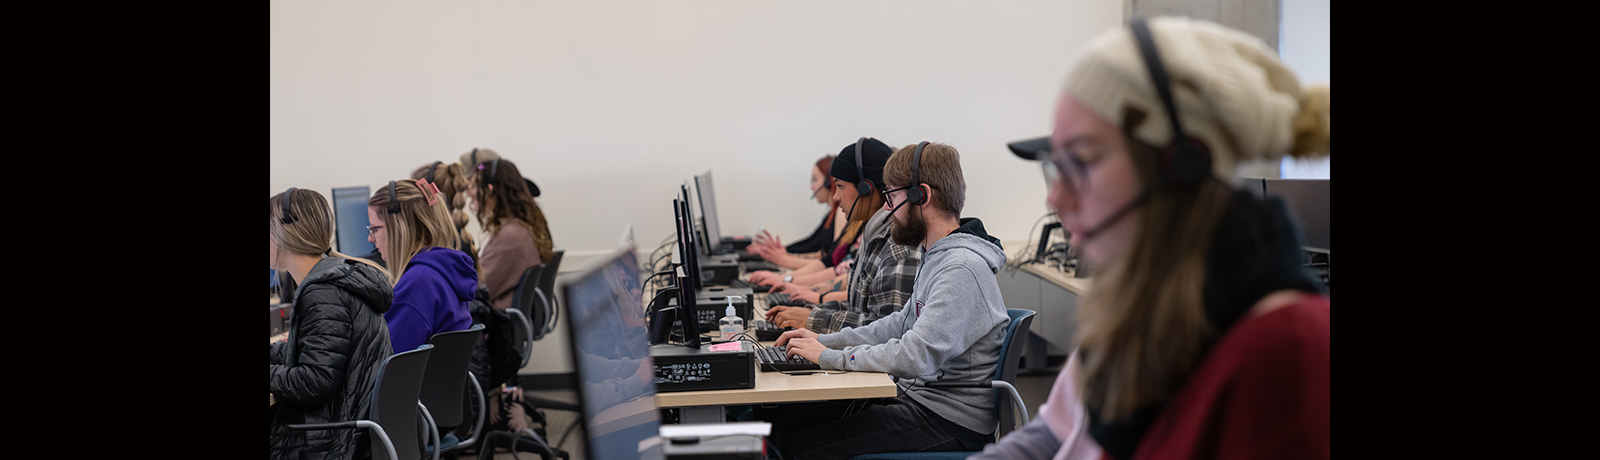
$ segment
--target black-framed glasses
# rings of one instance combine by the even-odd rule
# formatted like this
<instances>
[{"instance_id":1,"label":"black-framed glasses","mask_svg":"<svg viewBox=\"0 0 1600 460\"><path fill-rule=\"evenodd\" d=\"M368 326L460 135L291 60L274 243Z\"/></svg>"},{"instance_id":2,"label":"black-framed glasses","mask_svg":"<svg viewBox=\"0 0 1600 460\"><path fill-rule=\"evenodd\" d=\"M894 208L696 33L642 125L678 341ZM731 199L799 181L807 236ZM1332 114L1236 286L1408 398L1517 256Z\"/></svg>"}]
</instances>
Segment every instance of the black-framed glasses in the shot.
<instances>
[{"instance_id":1,"label":"black-framed glasses","mask_svg":"<svg viewBox=\"0 0 1600 460\"><path fill-rule=\"evenodd\" d=\"M912 188L911 186L907 186L889 190L885 190L881 192L885 202L887 206L892 208L894 205L891 196L892 193L905 190Z\"/></svg>"},{"instance_id":2,"label":"black-framed glasses","mask_svg":"<svg viewBox=\"0 0 1600 460\"><path fill-rule=\"evenodd\" d=\"M1104 150L1095 150L1087 151L1076 149L1063 149L1061 150L1052 150L1048 155L1046 160L1040 162L1048 186L1053 186L1058 182L1064 181L1064 186L1073 191L1081 191L1087 188L1089 184L1089 168L1096 163L1108 156ZM1084 155L1091 156L1088 161L1083 160Z\"/></svg>"},{"instance_id":3,"label":"black-framed glasses","mask_svg":"<svg viewBox=\"0 0 1600 460\"><path fill-rule=\"evenodd\" d=\"M375 235L375 232L379 229L384 228L382 227L384 226L381 225L377 226L367 226L366 228L369 234L369 236Z\"/></svg>"}]
</instances>

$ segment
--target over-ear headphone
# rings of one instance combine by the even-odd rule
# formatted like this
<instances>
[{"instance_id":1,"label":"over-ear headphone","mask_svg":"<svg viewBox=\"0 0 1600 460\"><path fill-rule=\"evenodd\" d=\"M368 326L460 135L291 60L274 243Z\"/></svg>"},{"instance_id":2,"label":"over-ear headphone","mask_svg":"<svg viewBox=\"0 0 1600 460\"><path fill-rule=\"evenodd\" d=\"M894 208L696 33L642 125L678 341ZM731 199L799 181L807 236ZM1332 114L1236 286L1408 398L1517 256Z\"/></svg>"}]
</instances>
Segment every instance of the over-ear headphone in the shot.
<instances>
[{"instance_id":1,"label":"over-ear headphone","mask_svg":"<svg viewBox=\"0 0 1600 460\"><path fill-rule=\"evenodd\" d=\"M387 207L386 214L397 214L401 212L401 207L398 201L397 194L397 186L396 181L392 180L388 183L390 202Z\"/></svg>"},{"instance_id":2,"label":"over-ear headphone","mask_svg":"<svg viewBox=\"0 0 1600 460\"><path fill-rule=\"evenodd\" d=\"M873 183L866 177L862 153L862 144L868 137L860 137L856 143L854 149L857 171L858 169L858 181L856 185L859 196L864 196L871 192L873 188Z\"/></svg>"},{"instance_id":3,"label":"over-ear headphone","mask_svg":"<svg viewBox=\"0 0 1600 460\"><path fill-rule=\"evenodd\" d=\"M429 169L426 175L426 180L431 183L435 182L434 177L435 171L440 164L442 164L442 161L436 161L431 164ZM475 153L476 148L473 152Z\"/></svg>"},{"instance_id":4,"label":"over-ear headphone","mask_svg":"<svg viewBox=\"0 0 1600 460\"><path fill-rule=\"evenodd\" d=\"M1196 187L1206 180L1212 177L1212 159L1208 148L1202 143L1186 135L1182 128L1170 86L1167 72L1161 60L1148 25L1143 18L1136 18L1131 21L1130 26L1151 76L1153 84L1161 99L1173 131L1173 139L1165 150L1161 164L1168 181L1187 187Z\"/></svg>"},{"instance_id":5,"label":"over-ear headphone","mask_svg":"<svg viewBox=\"0 0 1600 460\"><path fill-rule=\"evenodd\" d=\"M283 224L290 224L296 222L298 219L289 212L290 201L293 194L297 189L296 187L290 187L285 193L280 202L282 214L280 221Z\"/></svg>"},{"instance_id":6,"label":"over-ear headphone","mask_svg":"<svg viewBox=\"0 0 1600 460\"><path fill-rule=\"evenodd\" d=\"M907 204L919 206L927 203L929 196L922 187L919 170L920 156L924 146L928 145L929 141L921 141L916 147L913 154L911 166L912 178L911 188L907 190Z\"/></svg>"}]
</instances>

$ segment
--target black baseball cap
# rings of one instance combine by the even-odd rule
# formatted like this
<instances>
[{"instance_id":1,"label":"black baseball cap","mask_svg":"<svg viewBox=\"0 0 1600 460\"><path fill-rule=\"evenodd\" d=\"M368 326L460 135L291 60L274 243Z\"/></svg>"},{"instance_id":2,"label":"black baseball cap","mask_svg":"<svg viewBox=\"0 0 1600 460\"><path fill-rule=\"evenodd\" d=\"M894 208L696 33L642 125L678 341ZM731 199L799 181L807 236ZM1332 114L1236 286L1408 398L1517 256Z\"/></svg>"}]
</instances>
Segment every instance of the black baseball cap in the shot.
<instances>
[{"instance_id":1,"label":"black baseball cap","mask_svg":"<svg viewBox=\"0 0 1600 460\"><path fill-rule=\"evenodd\" d=\"M1049 135L1041 137L1016 141L1007 144L1008 148L1018 157L1029 160L1040 160L1047 159L1051 151Z\"/></svg>"}]
</instances>

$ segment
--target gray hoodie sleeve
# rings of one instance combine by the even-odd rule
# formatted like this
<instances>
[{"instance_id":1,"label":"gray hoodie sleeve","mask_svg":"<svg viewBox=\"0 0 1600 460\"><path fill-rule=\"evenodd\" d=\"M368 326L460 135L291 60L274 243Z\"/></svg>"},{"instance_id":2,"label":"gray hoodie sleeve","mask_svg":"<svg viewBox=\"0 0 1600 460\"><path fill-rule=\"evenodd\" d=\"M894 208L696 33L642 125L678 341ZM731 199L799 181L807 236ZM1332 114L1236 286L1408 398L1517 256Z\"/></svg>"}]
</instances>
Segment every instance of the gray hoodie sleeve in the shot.
<instances>
[{"instance_id":1,"label":"gray hoodie sleeve","mask_svg":"<svg viewBox=\"0 0 1600 460\"><path fill-rule=\"evenodd\" d=\"M1061 443L1053 434L1042 417L1033 419L1025 426L1008 434L997 442L986 445L982 452L969 456L968 460L1005 460L1018 459L1047 460L1052 459L1061 447Z\"/></svg>"},{"instance_id":2,"label":"gray hoodie sleeve","mask_svg":"<svg viewBox=\"0 0 1600 460\"><path fill-rule=\"evenodd\" d=\"M946 361L965 352L992 330L995 325L981 314L974 314L975 305L959 304L951 299L979 299L977 278L965 264L953 264L940 268L937 272L922 274L931 277L923 286L931 292L916 296L927 300L919 308L912 299L898 311L864 327L844 329L836 333L820 335L817 341L831 349L823 352L819 364L838 369L883 372L901 378L924 378L934 375Z\"/></svg>"}]
</instances>

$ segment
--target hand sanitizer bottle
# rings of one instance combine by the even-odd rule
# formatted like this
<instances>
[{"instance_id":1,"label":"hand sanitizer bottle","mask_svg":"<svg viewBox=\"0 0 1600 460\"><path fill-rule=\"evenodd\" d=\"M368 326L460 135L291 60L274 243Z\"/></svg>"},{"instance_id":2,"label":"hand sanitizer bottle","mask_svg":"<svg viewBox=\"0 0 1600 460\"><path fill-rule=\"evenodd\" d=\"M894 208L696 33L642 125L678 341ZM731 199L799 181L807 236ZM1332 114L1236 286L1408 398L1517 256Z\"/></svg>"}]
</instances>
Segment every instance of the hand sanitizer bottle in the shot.
<instances>
[{"instance_id":1,"label":"hand sanitizer bottle","mask_svg":"<svg viewBox=\"0 0 1600 460\"><path fill-rule=\"evenodd\" d=\"M736 314L736 310L732 302L733 298L743 298L739 296L729 296L728 301L729 303L726 310L726 316L719 320L720 338L721 341L733 341L735 336L743 332L745 327L743 319Z\"/></svg>"}]
</instances>

